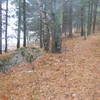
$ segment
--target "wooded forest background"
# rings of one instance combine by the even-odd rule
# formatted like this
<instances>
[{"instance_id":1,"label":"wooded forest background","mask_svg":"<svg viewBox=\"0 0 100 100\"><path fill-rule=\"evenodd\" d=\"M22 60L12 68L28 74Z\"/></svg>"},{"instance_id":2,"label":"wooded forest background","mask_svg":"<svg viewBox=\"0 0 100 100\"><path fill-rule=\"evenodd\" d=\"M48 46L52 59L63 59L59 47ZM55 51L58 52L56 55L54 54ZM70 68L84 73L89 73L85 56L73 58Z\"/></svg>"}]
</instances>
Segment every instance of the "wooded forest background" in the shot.
<instances>
[{"instance_id":1,"label":"wooded forest background","mask_svg":"<svg viewBox=\"0 0 100 100\"><path fill-rule=\"evenodd\" d=\"M100 100L100 0L0 0L0 100Z\"/></svg>"},{"instance_id":2,"label":"wooded forest background","mask_svg":"<svg viewBox=\"0 0 100 100\"><path fill-rule=\"evenodd\" d=\"M100 1L98 0L0 0L0 54L2 54L2 52L7 52L10 50L8 49L9 45L8 44L9 38L15 38L17 42L16 43L16 48L20 48L21 46L21 41L23 41L23 47L26 47L32 44L34 44L33 41L37 41L38 45L39 43L40 48L43 48L46 52L50 51L54 53L60 53L62 48L62 41L64 37L68 37L71 38L76 35L79 35L84 37L84 39L88 39L87 38L90 34L94 34L99 31L100 31ZM9 22L12 17L13 21L15 18L16 22L14 24L16 27L12 30L14 30L12 34L11 32L12 35L9 36L9 31L8 27L11 26L11 21L9 25ZM16 13L16 15L11 15L13 14L9 13L11 9L9 9L9 5L14 5L14 9L12 11ZM2 39L3 41L3 39L5 40L5 45L3 49ZM3 8L4 3L6 6L6 8ZM15 37L11 36L14 35Z\"/></svg>"}]
</instances>

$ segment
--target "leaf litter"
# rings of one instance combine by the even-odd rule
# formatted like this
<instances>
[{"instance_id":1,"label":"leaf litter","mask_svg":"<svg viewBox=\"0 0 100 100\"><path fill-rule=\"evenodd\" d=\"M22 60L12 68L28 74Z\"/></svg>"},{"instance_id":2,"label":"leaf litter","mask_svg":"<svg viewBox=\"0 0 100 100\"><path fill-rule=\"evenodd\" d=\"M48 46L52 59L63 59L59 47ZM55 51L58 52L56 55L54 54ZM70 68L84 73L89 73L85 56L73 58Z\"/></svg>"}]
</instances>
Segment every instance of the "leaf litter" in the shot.
<instances>
[{"instance_id":1,"label":"leaf litter","mask_svg":"<svg viewBox=\"0 0 100 100\"><path fill-rule=\"evenodd\" d=\"M31 64L28 63L22 64L14 68L9 72L4 74L0 73L0 100L91 100L95 99L99 100L100 96L100 56L98 56L100 53L99 51L100 47L100 38L100 35L90 36L87 40L83 40L83 39L79 37L74 39L69 39L63 42L63 48L66 48L62 54L57 54L47 53L45 54L41 57Z\"/></svg>"}]
</instances>

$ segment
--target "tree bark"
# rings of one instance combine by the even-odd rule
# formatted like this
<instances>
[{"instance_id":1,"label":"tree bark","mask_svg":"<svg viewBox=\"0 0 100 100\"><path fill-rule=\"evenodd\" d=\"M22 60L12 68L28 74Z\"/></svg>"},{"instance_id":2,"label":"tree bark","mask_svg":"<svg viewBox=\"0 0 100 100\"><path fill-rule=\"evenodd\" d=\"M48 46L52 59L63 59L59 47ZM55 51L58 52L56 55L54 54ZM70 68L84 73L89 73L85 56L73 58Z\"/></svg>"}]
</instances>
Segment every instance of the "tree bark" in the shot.
<instances>
[{"instance_id":1,"label":"tree bark","mask_svg":"<svg viewBox=\"0 0 100 100\"><path fill-rule=\"evenodd\" d=\"M2 0L0 0L0 54L2 54Z\"/></svg>"},{"instance_id":2,"label":"tree bark","mask_svg":"<svg viewBox=\"0 0 100 100\"><path fill-rule=\"evenodd\" d=\"M40 13L40 26L38 27L40 27L39 31L40 37L40 48L43 48L43 33L42 29L43 31L42 20L42 15Z\"/></svg>"},{"instance_id":3,"label":"tree bark","mask_svg":"<svg viewBox=\"0 0 100 100\"><path fill-rule=\"evenodd\" d=\"M24 37L23 46L26 47L26 0L23 0L23 22L24 26L23 24L24 28L23 27L24 30Z\"/></svg>"},{"instance_id":4,"label":"tree bark","mask_svg":"<svg viewBox=\"0 0 100 100\"><path fill-rule=\"evenodd\" d=\"M44 50L48 52L49 50L50 42L50 38L49 27L47 15L47 4L46 0L45 0L44 5L44 14L43 12L44 16L44 36L43 34L44 37L43 38Z\"/></svg>"},{"instance_id":5,"label":"tree bark","mask_svg":"<svg viewBox=\"0 0 100 100\"><path fill-rule=\"evenodd\" d=\"M96 24L97 12L98 4L98 0L95 0L94 2L94 6L93 19L93 33L95 33Z\"/></svg>"},{"instance_id":6,"label":"tree bark","mask_svg":"<svg viewBox=\"0 0 100 100\"><path fill-rule=\"evenodd\" d=\"M69 37L72 37L73 36L72 31L72 11L73 13L72 4L72 0L70 0L69 9Z\"/></svg>"},{"instance_id":7,"label":"tree bark","mask_svg":"<svg viewBox=\"0 0 100 100\"><path fill-rule=\"evenodd\" d=\"M87 31L87 35L90 35L91 33L92 23L93 19L92 21L93 15L93 0L90 0L89 3L88 14L88 18Z\"/></svg>"},{"instance_id":8,"label":"tree bark","mask_svg":"<svg viewBox=\"0 0 100 100\"><path fill-rule=\"evenodd\" d=\"M81 36L84 36L85 34L85 28L84 27L85 25L84 20L85 22L84 18L84 14L85 12L84 11L84 7L81 7Z\"/></svg>"},{"instance_id":9,"label":"tree bark","mask_svg":"<svg viewBox=\"0 0 100 100\"><path fill-rule=\"evenodd\" d=\"M39 7L40 5L39 12L40 17L39 26L39 30L40 42L40 48L43 48L43 15L42 17L43 11L43 2L44 1L40 0L40 4Z\"/></svg>"},{"instance_id":10,"label":"tree bark","mask_svg":"<svg viewBox=\"0 0 100 100\"><path fill-rule=\"evenodd\" d=\"M19 5L18 18L18 28L17 41L17 48L20 48L20 38L21 26L21 0L19 0Z\"/></svg>"},{"instance_id":11,"label":"tree bark","mask_svg":"<svg viewBox=\"0 0 100 100\"><path fill-rule=\"evenodd\" d=\"M58 19L57 21L58 17L56 14L56 8L57 10L56 6L57 8L56 1L57 0L53 0L52 3L51 11L52 21L52 53L61 53L61 23L58 23Z\"/></svg>"},{"instance_id":12,"label":"tree bark","mask_svg":"<svg viewBox=\"0 0 100 100\"><path fill-rule=\"evenodd\" d=\"M65 37L67 37L67 34L66 34L68 31L68 8L67 1L63 0L63 17L62 21L63 19L62 23L63 21L62 26L62 33L65 33Z\"/></svg>"},{"instance_id":13,"label":"tree bark","mask_svg":"<svg viewBox=\"0 0 100 100\"><path fill-rule=\"evenodd\" d=\"M5 38L5 52L9 51L8 50L8 39L7 41L8 37L7 39L8 29L8 0L6 0L6 25Z\"/></svg>"}]
</instances>

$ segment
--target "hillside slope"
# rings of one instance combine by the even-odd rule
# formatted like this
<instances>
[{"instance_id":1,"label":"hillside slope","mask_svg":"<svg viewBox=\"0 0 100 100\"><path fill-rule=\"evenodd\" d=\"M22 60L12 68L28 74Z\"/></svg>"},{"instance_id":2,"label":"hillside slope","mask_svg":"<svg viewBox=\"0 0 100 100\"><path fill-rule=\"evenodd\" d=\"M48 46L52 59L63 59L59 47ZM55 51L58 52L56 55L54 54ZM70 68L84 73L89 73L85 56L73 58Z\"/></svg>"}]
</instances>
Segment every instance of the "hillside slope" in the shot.
<instances>
[{"instance_id":1,"label":"hillside slope","mask_svg":"<svg viewBox=\"0 0 100 100\"><path fill-rule=\"evenodd\" d=\"M31 64L22 64L15 68L10 72L5 74L0 74L0 100L100 100L100 35L94 35L96 36L91 36L87 39L89 40L84 40L81 38L69 39L64 42L63 47L63 53L61 54L51 54L49 53L44 55Z\"/></svg>"}]
</instances>

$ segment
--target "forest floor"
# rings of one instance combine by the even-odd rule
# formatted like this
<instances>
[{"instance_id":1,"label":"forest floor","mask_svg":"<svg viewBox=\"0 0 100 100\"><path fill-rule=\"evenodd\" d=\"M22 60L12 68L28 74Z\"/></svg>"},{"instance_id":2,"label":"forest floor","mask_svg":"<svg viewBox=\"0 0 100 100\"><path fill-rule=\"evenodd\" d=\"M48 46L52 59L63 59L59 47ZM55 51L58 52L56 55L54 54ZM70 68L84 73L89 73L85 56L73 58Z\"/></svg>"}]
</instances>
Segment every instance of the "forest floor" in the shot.
<instances>
[{"instance_id":1,"label":"forest floor","mask_svg":"<svg viewBox=\"0 0 100 100\"><path fill-rule=\"evenodd\" d=\"M13 69L11 70L13 71L4 74L0 73L0 100L100 100L100 35L97 35L93 36L89 36L87 40L82 39L84 38L79 37L71 39L66 39L68 40L64 41L63 48L63 53L61 54L55 54L47 53L42 56L36 60L36 61L31 64L22 64Z\"/></svg>"}]
</instances>

